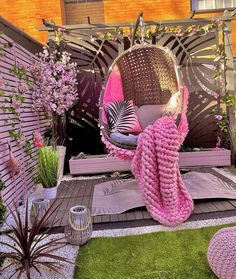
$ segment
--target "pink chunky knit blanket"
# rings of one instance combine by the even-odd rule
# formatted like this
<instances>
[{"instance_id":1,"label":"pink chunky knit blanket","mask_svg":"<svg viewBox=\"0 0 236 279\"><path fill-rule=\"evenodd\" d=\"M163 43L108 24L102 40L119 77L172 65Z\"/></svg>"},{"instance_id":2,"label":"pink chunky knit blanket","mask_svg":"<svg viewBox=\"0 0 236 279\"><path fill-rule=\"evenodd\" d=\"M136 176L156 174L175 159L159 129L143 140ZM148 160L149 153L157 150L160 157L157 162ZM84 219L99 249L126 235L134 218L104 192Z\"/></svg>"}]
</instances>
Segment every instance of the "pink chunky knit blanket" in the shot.
<instances>
[{"instance_id":1,"label":"pink chunky knit blanket","mask_svg":"<svg viewBox=\"0 0 236 279\"><path fill-rule=\"evenodd\" d=\"M183 88L184 99L180 124L176 126L175 116L164 116L157 120L153 125L149 125L139 136L136 150L128 150L120 148L112 144L102 136L102 139L112 154L124 160L132 160L131 168L134 175L142 190L144 201L149 212L154 219L165 225L174 226L186 220L190 215L193 209L193 202L183 183L180 172L178 163L179 159L179 155L178 151L180 146L184 140L188 130L188 125L186 116L188 100L188 91L186 87Z\"/></svg>"},{"instance_id":2,"label":"pink chunky knit blanket","mask_svg":"<svg viewBox=\"0 0 236 279\"><path fill-rule=\"evenodd\" d=\"M142 190L145 203L147 208L153 219L154 219L165 225L174 226L186 220L190 215L193 209L193 202L182 180L178 164L179 158L178 150L184 139L188 131L188 126L186 117L188 93L187 88L184 88L184 106L180 123L178 127L176 126L175 119L170 116L164 116L157 120L153 125L149 125L141 134L138 139L137 148L132 163L132 171Z\"/></svg>"},{"instance_id":3,"label":"pink chunky knit blanket","mask_svg":"<svg viewBox=\"0 0 236 279\"><path fill-rule=\"evenodd\" d=\"M143 198L147 208L153 219L154 219L165 225L174 226L186 220L190 215L193 209L193 202L183 183L178 164L179 154L178 156L178 151L180 144L179 132L172 117L165 116L159 119L152 125L148 126L138 139L138 146L132 162L132 170L135 177L141 187L143 194Z\"/></svg>"}]
</instances>

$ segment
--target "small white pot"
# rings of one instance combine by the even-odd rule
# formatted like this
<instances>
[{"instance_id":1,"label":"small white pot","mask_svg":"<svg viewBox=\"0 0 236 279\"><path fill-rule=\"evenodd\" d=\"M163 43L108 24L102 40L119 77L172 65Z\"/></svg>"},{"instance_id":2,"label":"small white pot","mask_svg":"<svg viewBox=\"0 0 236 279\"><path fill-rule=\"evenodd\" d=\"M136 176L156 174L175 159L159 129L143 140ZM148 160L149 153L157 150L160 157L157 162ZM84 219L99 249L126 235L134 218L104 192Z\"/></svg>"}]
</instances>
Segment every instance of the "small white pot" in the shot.
<instances>
[{"instance_id":1,"label":"small white pot","mask_svg":"<svg viewBox=\"0 0 236 279\"><path fill-rule=\"evenodd\" d=\"M59 187L55 186L57 187L47 188L43 188L43 192L44 198L48 200L55 199L57 195L57 188Z\"/></svg>"}]
</instances>

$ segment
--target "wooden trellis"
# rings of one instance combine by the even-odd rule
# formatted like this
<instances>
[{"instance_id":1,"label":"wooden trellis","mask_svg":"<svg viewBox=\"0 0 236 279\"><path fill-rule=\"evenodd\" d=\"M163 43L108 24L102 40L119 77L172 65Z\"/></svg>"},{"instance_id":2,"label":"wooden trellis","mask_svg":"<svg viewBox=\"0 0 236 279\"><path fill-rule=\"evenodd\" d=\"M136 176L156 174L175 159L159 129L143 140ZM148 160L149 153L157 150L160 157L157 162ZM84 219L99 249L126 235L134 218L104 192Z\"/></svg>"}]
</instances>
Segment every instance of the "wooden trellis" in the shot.
<instances>
[{"instance_id":1,"label":"wooden trellis","mask_svg":"<svg viewBox=\"0 0 236 279\"><path fill-rule=\"evenodd\" d=\"M43 132L49 126L43 115L37 115L32 109L32 99L30 90L27 91L24 96L25 99L22 105L22 109L20 113L21 123L21 129L24 135L25 139L29 141L32 148L31 154L27 154L22 146L10 137L9 130L19 131L19 125L11 125L12 121L15 117L14 113L4 110L4 107L10 107L10 102L6 103L3 101L6 97L9 101L9 98L13 92L18 92L19 81L14 74L12 74L11 69L16 65L24 65L24 67L29 67L33 62L37 58L34 53L42 50L42 45L25 34L0 17L0 29L5 34L0 37L0 44L6 44L9 46L4 50L0 59L0 79L5 83L0 85L1 96L0 101L1 105L0 110L0 177L5 186L1 194L6 206L13 205L12 202L19 203L28 190L34 185L37 161L37 149L33 143L33 131L36 130ZM13 154L20 164L20 172L13 177L8 167L9 155L8 141L11 141L12 150ZM27 77L31 78L29 73Z\"/></svg>"},{"instance_id":2,"label":"wooden trellis","mask_svg":"<svg viewBox=\"0 0 236 279\"><path fill-rule=\"evenodd\" d=\"M186 139L185 144L191 147L214 147L216 142L216 125L213 117L211 113L213 109L218 107L219 103L214 97L215 92L222 92L235 93L233 74L233 61L231 31L231 15L226 13L222 18L225 26L224 31L214 28L208 32L192 34L187 36L180 36L171 32L167 33L162 30L156 32L144 43L151 43L170 48L176 56L180 66L181 64L184 81L190 92L188 119L190 128L190 131ZM69 114L83 118L96 123L98 116L98 102L105 78L107 72L112 62L121 52L130 47L130 39L125 36L117 35L120 29L133 31L134 24L120 23L115 24L100 24L92 25L88 24L78 25L63 26L63 36L66 43L64 48L71 53L73 59L78 65L80 72L78 76L78 103L70 110ZM169 27L178 25L186 29L192 25L203 26L210 23L213 19L189 19L185 20L159 21L147 21L142 23L146 27L156 25L160 25ZM217 50L222 43L226 54L225 67L223 70L224 86L214 79L219 62L215 60ZM49 31L49 40L55 40L55 31L58 27L48 28L40 28L40 30ZM107 40L107 35L108 31L111 36L119 37L115 41ZM230 121L234 121L232 115Z\"/></svg>"}]
</instances>

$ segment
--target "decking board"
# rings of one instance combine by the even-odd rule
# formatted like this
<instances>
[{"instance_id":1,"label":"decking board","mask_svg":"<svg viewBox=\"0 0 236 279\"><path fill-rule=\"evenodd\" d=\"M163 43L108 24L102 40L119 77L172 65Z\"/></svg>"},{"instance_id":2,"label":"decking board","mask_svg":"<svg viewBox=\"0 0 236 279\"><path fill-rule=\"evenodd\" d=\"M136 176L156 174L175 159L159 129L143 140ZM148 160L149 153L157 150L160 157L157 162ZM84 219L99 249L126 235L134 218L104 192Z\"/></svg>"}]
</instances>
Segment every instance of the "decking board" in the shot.
<instances>
[{"instance_id":1,"label":"decking board","mask_svg":"<svg viewBox=\"0 0 236 279\"><path fill-rule=\"evenodd\" d=\"M54 207L60 204L60 206L52 215L51 219L58 220L56 224L53 225L56 227L62 227L68 224L68 220L69 210L72 206L79 205L84 205L91 209L92 203L93 191L96 184L102 183L107 181L114 180L114 178L101 178L97 179L73 180L67 181L63 181L59 187L58 192L58 198L54 203ZM145 207L140 207L142 208L133 209L124 213L120 214L105 215L92 217L92 221L94 225L98 224L111 225L115 223L119 223L124 225L124 222L133 222L131 221L140 222L150 222L152 219L150 215L147 211ZM194 211L192 215L200 216L200 215L213 213L215 214L219 213L220 217L225 212L236 210L236 200L227 200L203 200L195 202Z\"/></svg>"}]
</instances>

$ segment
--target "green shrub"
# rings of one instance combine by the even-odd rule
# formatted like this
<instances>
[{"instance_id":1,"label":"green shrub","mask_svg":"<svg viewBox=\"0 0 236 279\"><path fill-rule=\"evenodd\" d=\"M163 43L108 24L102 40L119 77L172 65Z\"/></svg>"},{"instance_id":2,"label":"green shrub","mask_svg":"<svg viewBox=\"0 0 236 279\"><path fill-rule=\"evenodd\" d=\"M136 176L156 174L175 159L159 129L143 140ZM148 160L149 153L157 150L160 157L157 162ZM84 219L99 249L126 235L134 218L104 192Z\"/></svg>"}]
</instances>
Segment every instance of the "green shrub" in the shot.
<instances>
[{"instance_id":1,"label":"green shrub","mask_svg":"<svg viewBox=\"0 0 236 279\"><path fill-rule=\"evenodd\" d=\"M37 182L42 183L43 187L46 188L51 188L57 186L58 170L59 157L58 152L53 147L47 146L49 147L43 147L39 149L38 165L37 176Z\"/></svg>"},{"instance_id":2,"label":"green shrub","mask_svg":"<svg viewBox=\"0 0 236 279\"><path fill-rule=\"evenodd\" d=\"M0 178L0 226L3 222L5 217L6 211L6 207L5 207L1 198L1 192L4 187L4 184L2 180ZM4 257L3 256L2 258L0 254L0 268L2 266L4 261Z\"/></svg>"}]
</instances>

